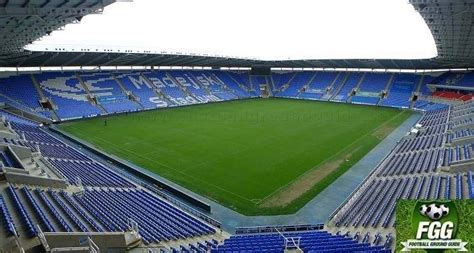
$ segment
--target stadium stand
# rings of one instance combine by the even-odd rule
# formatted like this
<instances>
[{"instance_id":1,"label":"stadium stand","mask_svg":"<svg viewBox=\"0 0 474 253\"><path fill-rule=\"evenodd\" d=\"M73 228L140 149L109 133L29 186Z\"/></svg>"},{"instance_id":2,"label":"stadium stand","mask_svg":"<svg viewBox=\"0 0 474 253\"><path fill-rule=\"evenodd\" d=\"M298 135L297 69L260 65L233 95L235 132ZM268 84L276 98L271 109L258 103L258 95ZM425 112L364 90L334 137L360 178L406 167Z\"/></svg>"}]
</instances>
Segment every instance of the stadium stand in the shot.
<instances>
[{"instance_id":1,"label":"stadium stand","mask_svg":"<svg viewBox=\"0 0 474 253\"><path fill-rule=\"evenodd\" d=\"M377 105L379 102L382 91L389 85L393 77L393 74L379 73L367 73L364 77L357 90L355 95L351 98L351 102L360 104Z\"/></svg>"},{"instance_id":2,"label":"stadium stand","mask_svg":"<svg viewBox=\"0 0 474 253\"><path fill-rule=\"evenodd\" d=\"M40 102L41 99L33 83L31 75L23 74L24 75L10 76L3 78L0 82L0 101L8 102L12 104L20 109L36 114L42 115L42 117L51 117L50 113L46 110L41 107Z\"/></svg>"},{"instance_id":3,"label":"stadium stand","mask_svg":"<svg viewBox=\"0 0 474 253\"><path fill-rule=\"evenodd\" d=\"M42 232L76 232L99 231L105 232L120 231L128 231L128 225L131 219L140 224L140 234L145 245L166 241L183 239L215 234L216 228L184 212L163 199L133 183L104 165L87 157L80 152L57 139L27 120L16 121L16 117L4 112L5 116L11 124L13 131L27 130L42 135L42 142L32 146L28 137L16 143L36 151L39 145L40 152L52 166L60 171L72 185L80 188L85 187L80 194L71 192L68 188L55 188L51 185L48 189L41 189L34 185L16 184L7 186L6 192L16 209L21 221L20 227L27 229L20 231L22 237L24 232L29 238L39 234L38 225ZM0 209L8 235L14 235L15 229L7 206L2 196L0 200ZM22 168L20 164L8 164L16 168ZM185 248L189 247L187 242Z\"/></svg>"},{"instance_id":4,"label":"stadium stand","mask_svg":"<svg viewBox=\"0 0 474 253\"><path fill-rule=\"evenodd\" d=\"M30 75L19 75L17 76L13 76L3 79L0 85L0 92L6 97L16 101L23 104L28 107L34 110L40 109L39 99L40 99L38 94L34 87Z\"/></svg>"},{"instance_id":5,"label":"stadium stand","mask_svg":"<svg viewBox=\"0 0 474 253\"><path fill-rule=\"evenodd\" d=\"M222 252L284 252L284 250L301 250L304 252L365 252L391 252L382 246L371 246L368 242L360 243L352 238L342 235L333 235L325 231L305 231L305 232L263 233L239 235L235 235L225 240L223 245L219 245L217 249L210 251L215 253Z\"/></svg>"},{"instance_id":6,"label":"stadium stand","mask_svg":"<svg viewBox=\"0 0 474 253\"><path fill-rule=\"evenodd\" d=\"M300 94L300 97L304 98L313 99L320 99L324 96L331 85L340 75L340 72L315 72L314 75L304 91Z\"/></svg>"},{"instance_id":7,"label":"stadium stand","mask_svg":"<svg viewBox=\"0 0 474 253\"><path fill-rule=\"evenodd\" d=\"M129 100L128 95L124 94L115 78L109 73L100 73L94 74L82 74L81 77L82 80L86 86L86 89L92 96L96 98L98 104L104 108L107 113L114 113L131 111L135 111L139 109L138 104L133 102Z\"/></svg>"},{"instance_id":8,"label":"stadium stand","mask_svg":"<svg viewBox=\"0 0 474 253\"><path fill-rule=\"evenodd\" d=\"M215 76L221 80L227 86L234 91L234 94L238 96L240 98L245 98L256 97L256 95L253 91L249 89L250 88L243 85L243 84L238 82L236 78L232 76L230 72L215 71L217 72L214 72Z\"/></svg>"},{"instance_id":9,"label":"stadium stand","mask_svg":"<svg viewBox=\"0 0 474 253\"><path fill-rule=\"evenodd\" d=\"M172 71L131 72L96 72L77 73L67 72L46 72L29 75L11 76L0 79L0 97L11 106L38 114L54 120L52 113L58 116L60 120L65 120L124 112L136 111L164 107L185 105L239 99L252 98L260 96L260 84L268 86L273 96L307 99L328 100L338 102L386 106L401 108L412 108L423 111L435 110L445 107L445 103L437 98L448 98L466 102L473 96L468 93L458 93L450 91L434 91L429 86L433 77L426 75L421 76L414 74L401 73L391 74L387 73L318 71L314 72L274 72L270 77L252 76L245 72L219 71L205 71L201 70L189 71L174 70ZM33 79L37 81L41 91L53 106L51 111L42 109L39 102L41 98L34 84ZM9 88L20 83L26 88L12 94ZM386 89L386 96L381 99L381 93ZM410 101L416 93L417 101ZM470 78L470 73L462 75Z\"/></svg>"},{"instance_id":10,"label":"stadium stand","mask_svg":"<svg viewBox=\"0 0 474 253\"><path fill-rule=\"evenodd\" d=\"M288 82L288 87L284 88L285 89L276 96L285 97L297 97L303 87L304 86L310 81L313 76L314 75L310 72L299 72L295 74L295 76Z\"/></svg>"},{"instance_id":11,"label":"stadium stand","mask_svg":"<svg viewBox=\"0 0 474 253\"><path fill-rule=\"evenodd\" d=\"M155 245L159 243L172 252L207 252L210 248L212 252L226 252L230 250L258 250L262 247L280 252L283 250L283 237L277 234L266 234L247 236L222 237L222 232L217 234L217 228L189 214L137 184L130 181L106 166L71 147L31 121L16 116L6 112L2 112L4 123L12 126L12 131L28 133L23 140L18 140L17 144L34 151L40 151L40 155L63 175L70 186L58 188L52 186L41 188L34 184L10 184L7 180L5 191L0 193L0 212L5 230L10 237L15 234L27 238L32 238L46 232L85 233L92 232L125 232L130 230L131 220L140 226L140 238L143 245ZM360 243L356 240L322 231L285 233L285 236L300 237L299 246L309 252L323 248L329 252L342 244L346 250L369 250L373 252L386 252L383 246L370 246L368 242ZM17 225L22 229L16 230L9 208L2 196L7 196L8 200L18 216ZM191 244L188 238L196 238ZM12 167L23 167L19 164ZM79 191L71 189L75 186Z\"/></svg>"},{"instance_id":12,"label":"stadium stand","mask_svg":"<svg viewBox=\"0 0 474 253\"><path fill-rule=\"evenodd\" d=\"M311 59L274 61L222 56L153 52L145 50L85 49L80 46L72 50L58 47L34 51L28 45L70 24L78 23L88 14L99 14L117 0L43 1L29 1L3 0L0 24L0 66L10 70L0 70L0 251L11 252L267 252L394 252L396 201L400 199L474 199L473 119L474 55L472 25L472 0L408 1L424 20L433 35L438 55L429 59ZM99 151L93 152L57 133L53 124L84 118L162 108L268 96L411 109L421 115L420 119L377 166L369 168L371 173L331 216L328 223L305 230L291 230L299 225L271 226L245 232L237 230L233 236L219 228L221 224L189 205L163 185L157 185L125 169L127 164L120 165ZM312 216L321 210L310 210ZM255 75L269 71L270 75Z\"/></svg>"},{"instance_id":13,"label":"stadium stand","mask_svg":"<svg viewBox=\"0 0 474 253\"><path fill-rule=\"evenodd\" d=\"M247 72L227 72L229 76L235 80L240 84L247 90L253 94L256 95L251 86L250 80L250 74Z\"/></svg>"},{"instance_id":14,"label":"stadium stand","mask_svg":"<svg viewBox=\"0 0 474 253\"><path fill-rule=\"evenodd\" d=\"M239 97L234 90L230 89L219 77L218 78L214 72L199 72L201 73L197 73L196 78L201 82L202 86L208 89L210 94L216 96L221 100L227 100L238 99Z\"/></svg>"},{"instance_id":15,"label":"stadium stand","mask_svg":"<svg viewBox=\"0 0 474 253\"><path fill-rule=\"evenodd\" d=\"M401 199L472 199L472 172L471 159L473 139L469 138L471 129L469 124L465 124L466 119L462 120L457 119L460 115L469 118L474 107L474 100L431 110L425 113L418 122L419 126L418 130L404 137L390 153L342 206L333 214L329 227L334 226L334 230L353 234L362 232L369 227L378 229L387 235L392 233L391 227L395 226L394 219L396 200ZM469 137L460 145L456 145L456 138ZM373 192L381 193L374 196ZM452 131L454 127L456 131Z\"/></svg>"},{"instance_id":16,"label":"stadium stand","mask_svg":"<svg viewBox=\"0 0 474 253\"><path fill-rule=\"evenodd\" d=\"M35 76L46 96L50 97L50 98L57 107L55 110L61 119L71 119L83 117L94 116L102 114L101 110L95 105L92 102L86 91L77 78L74 73L68 73L44 72L46 73L36 74Z\"/></svg>"},{"instance_id":17,"label":"stadium stand","mask_svg":"<svg viewBox=\"0 0 474 253\"><path fill-rule=\"evenodd\" d=\"M169 202L113 168L67 144L36 123L1 110L3 124L11 129L19 138L3 138L2 145L12 145L29 150L33 159L41 159L43 168L37 173L25 167L8 150L0 151L1 170L8 172L12 168L23 169L29 174L55 181L48 186L25 183L7 183L0 195L0 210L6 233L11 236L17 233L29 239L47 232L114 232L127 233L135 222L140 227L139 234L142 245L161 245L173 252L210 250L214 252L240 251L264 249L281 253L288 245L284 238L299 238L298 246L306 252L321 252L321 246L328 252L340 249L377 252L385 252L392 247L396 199L462 199L474 197L472 168L473 140L471 115L474 111L474 102L457 100L452 103L446 103L438 99L427 75L324 71L304 72L276 72L268 77L250 75L246 72L207 70L160 70L156 71L99 72L95 73L49 72L26 75L21 78L0 78L0 84L10 87L20 82L29 87L13 96L8 88L0 89L1 96L9 106L40 113L46 117L52 117L39 106L41 95L32 80L37 80L40 89L53 105L53 111L63 120L166 107L259 97L260 93L259 85L268 85L275 97L325 100L402 108L411 108L424 112L416 132L405 136L351 197L333 215L325 231L270 233L231 236L219 233L219 229ZM371 234L366 231L370 228L380 232ZM377 195L369 194L374 191L381 192ZM386 91L386 97L380 97Z\"/></svg>"},{"instance_id":18,"label":"stadium stand","mask_svg":"<svg viewBox=\"0 0 474 253\"><path fill-rule=\"evenodd\" d=\"M470 94L466 94L450 91L436 91L434 92L433 92L432 96L439 98L451 100L458 100L467 101L472 99L473 97L474 96Z\"/></svg>"},{"instance_id":19,"label":"stadium stand","mask_svg":"<svg viewBox=\"0 0 474 253\"><path fill-rule=\"evenodd\" d=\"M472 87L472 86L474 82L474 73L470 72L446 72L432 80L430 83L434 85L438 85L454 87Z\"/></svg>"},{"instance_id":20,"label":"stadium stand","mask_svg":"<svg viewBox=\"0 0 474 253\"><path fill-rule=\"evenodd\" d=\"M394 80L389 89L386 97L382 100L381 104L387 106L402 108L410 108L410 99L417 86L419 81L420 81L420 77L416 75L408 74L395 74Z\"/></svg>"},{"instance_id":21,"label":"stadium stand","mask_svg":"<svg viewBox=\"0 0 474 253\"><path fill-rule=\"evenodd\" d=\"M13 236L16 232L9 210L8 210L4 199L2 195L0 195L0 208L1 220L5 231L7 236Z\"/></svg>"},{"instance_id":22,"label":"stadium stand","mask_svg":"<svg viewBox=\"0 0 474 253\"><path fill-rule=\"evenodd\" d=\"M137 102L141 104L144 108L149 109L160 107L160 103L154 103L152 102L154 99L158 101L163 102L162 101L158 94L154 91L154 87L149 83L147 81L140 73L123 73L116 76L118 81L121 82L125 89L135 96L137 97Z\"/></svg>"},{"instance_id":23,"label":"stadium stand","mask_svg":"<svg viewBox=\"0 0 474 253\"><path fill-rule=\"evenodd\" d=\"M285 86L295 77L296 73L292 72L276 72L271 75L272 83L273 84L272 89L274 94L276 95L280 92L281 92L284 87Z\"/></svg>"},{"instance_id":24,"label":"stadium stand","mask_svg":"<svg viewBox=\"0 0 474 253\"><path fill-rule=\"evenodd\" d=\"M349 75L346 79L337 90L336 89L334 95L331 99L331 101L344 102L346 102L350 95L350 93L359 83L363 78L365 74L353 72L349 74Z\"/></svg>"}]
</instances>

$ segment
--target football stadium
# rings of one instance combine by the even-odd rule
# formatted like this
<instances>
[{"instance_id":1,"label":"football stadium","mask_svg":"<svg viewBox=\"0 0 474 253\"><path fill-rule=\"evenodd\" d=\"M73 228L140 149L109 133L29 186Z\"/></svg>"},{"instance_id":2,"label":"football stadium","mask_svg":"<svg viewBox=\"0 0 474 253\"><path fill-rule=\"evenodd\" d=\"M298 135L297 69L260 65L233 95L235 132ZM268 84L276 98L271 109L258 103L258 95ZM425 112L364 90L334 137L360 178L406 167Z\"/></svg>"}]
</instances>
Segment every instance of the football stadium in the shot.
<instances>
[{"instance_id":1,"label":"football stadium","mask_svg":"<svg viewBox=\"0 0 474 253\"><path fill-rule=\"evenodd\" d=\"M0 252L377 252L392 252L396 250L397 200L474 200L474 0L411 0L407 3L425 23L434 40L437 56L425 59L296 59L274 60L201 54L171 53L129 49L51 47L31 50L28 46L71 24L81 25L83 17L102 14L106 7L118 4L113 0L0 0ZM469 235L461 234L461 239L470 240ZM467 244L467 249L473 253L474 246Z\"/></svg>"}]
</instances>

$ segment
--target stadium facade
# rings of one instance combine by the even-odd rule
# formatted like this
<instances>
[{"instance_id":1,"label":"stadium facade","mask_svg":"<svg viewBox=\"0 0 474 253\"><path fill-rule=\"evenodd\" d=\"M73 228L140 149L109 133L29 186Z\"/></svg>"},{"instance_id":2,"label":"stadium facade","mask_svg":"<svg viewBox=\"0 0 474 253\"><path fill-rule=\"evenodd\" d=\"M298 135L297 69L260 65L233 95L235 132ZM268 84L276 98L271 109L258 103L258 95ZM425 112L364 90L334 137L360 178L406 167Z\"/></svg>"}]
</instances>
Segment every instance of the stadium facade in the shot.
<instances>
[{"instance_id":1,"label":"stadium facade","mask_svg":"<svg viewBox=\"0 0 474 253\"><path fill-rule=\"evenodd\" d=\"M34 52L23 49L26 45L68 24L79 22L84 15L97 14L114 1L83 0L73 1L0 1L0 66L6 70L0 73L1 130L0 155L0 248L9 251L47 252L51 251L222 252L234 251L273 252L300 250L307 252L390 252L394 247L396 201L400 199L474 199L473 169L474 135L474 71L474 36L472 31L474 0L409 0L431 29L439 55L433 59L413 60L376 59L266 61L222 57L143 52L94 51L82 50L75 52L56 47ZM284 224L276 225L258 224L245 228L223 226L207 203L180 188L140 172L122 161L90 147L81 146L82 141L59 132L55 125L82 119L241 99L263 99L271 97L309 100L394 108L419 113L421 118L353 191L323 224ZM136 66L129 69L118 66Z\"/></svg>"}]
</instances>

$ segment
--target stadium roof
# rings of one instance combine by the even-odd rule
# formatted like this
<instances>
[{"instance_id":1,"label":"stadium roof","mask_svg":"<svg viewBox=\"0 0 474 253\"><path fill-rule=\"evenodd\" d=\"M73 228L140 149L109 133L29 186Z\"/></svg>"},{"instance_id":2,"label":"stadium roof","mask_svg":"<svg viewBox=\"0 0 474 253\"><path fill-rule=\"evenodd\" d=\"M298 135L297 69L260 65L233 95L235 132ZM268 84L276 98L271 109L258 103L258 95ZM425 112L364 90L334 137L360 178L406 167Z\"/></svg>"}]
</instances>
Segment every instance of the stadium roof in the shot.
<instances>
[{"instance_id":1,"label":"stadium roof","mask_svg":"<svg viewBox=\"0 0 474 253\"><path fill-rule=\"evenodd\" d=\"M254 66L292 68L366 68L389 69L427 69L470 68L474 67L474 33L472 29L474 25L474 0L410 0L410 2L425 20L434 37L438 52L438 56L432 59L399 60L389 59L308 60L268 61L212 56L184 55L176 54L160 54L144 52L122 52L101 50L93 51L68 52L63 49L51 49L47 51L36 52L25 50L24 46L56 29L61 29L65 24L79 22L84 15L95 13L100 14L104 6L116 2L112 0L75 0L71 1L61 0L25 0L21 1L11 0L0 0L0 37L0 66L9 67L66 66L197 66L222 67L249 67Z\"/></svg>"},{"instance_id":2,"label":"stadium roof","mask_svg":"<svg viewBox=\"0 0 474 253\"><path fill-rule=\"evenodd\" d=\"M100 14L105 6L115 2L115 0L0 0L0 61L2 65L10 65L19 57L26 59L33 54L31 52L23 50L23 47L44 36L48 35L53 31L60 29L67 24L80 22L83 16L90 14Z\"/></svg>"}]
</instances>

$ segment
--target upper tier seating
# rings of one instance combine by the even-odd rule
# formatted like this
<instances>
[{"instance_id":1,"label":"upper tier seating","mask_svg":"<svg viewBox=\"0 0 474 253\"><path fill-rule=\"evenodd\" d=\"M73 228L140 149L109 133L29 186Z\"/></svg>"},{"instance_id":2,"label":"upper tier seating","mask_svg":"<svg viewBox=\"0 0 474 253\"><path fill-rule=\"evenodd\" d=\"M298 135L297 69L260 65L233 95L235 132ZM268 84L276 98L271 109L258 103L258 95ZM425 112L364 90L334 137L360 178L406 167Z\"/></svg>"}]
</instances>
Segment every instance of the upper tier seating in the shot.
<instances>
[{"instance_id":1,"label":"upper tier seating","mask_svg":"<svg viewBox=\"0 0 474 253\"><path fill-rule=\"evenodd\" d=\"M432 84L436 84L440 85L456 87L456 86L465 87L473 87L474 85L474 72L446 72L431 81Z\"/></svg>"},{"instance_id":2,"label":"upper tier seating","mask_svg":"<svg viewBox=\"0 0 474 253\"><path fill-rule=\"evenodd\" d=\"M439 98L451 100L459 100L466 101L471 100L474 96L474 95L470 94L466 94L457 92L449 91L437 91L433 92L432 96Z\"/></svg>"},{"instance_id":3,"label":"upper tier seating","mask_svg":"<svg viewBox=\"0 0 474 253\"><path fill-rule=\"evenodd\" d=\"M449 107L445 104L438 103L430 101L422 100L416 100L415 103L414 108L420 110L426 111L430 111L442 109Z\"/></svg>"}]
</instances>

